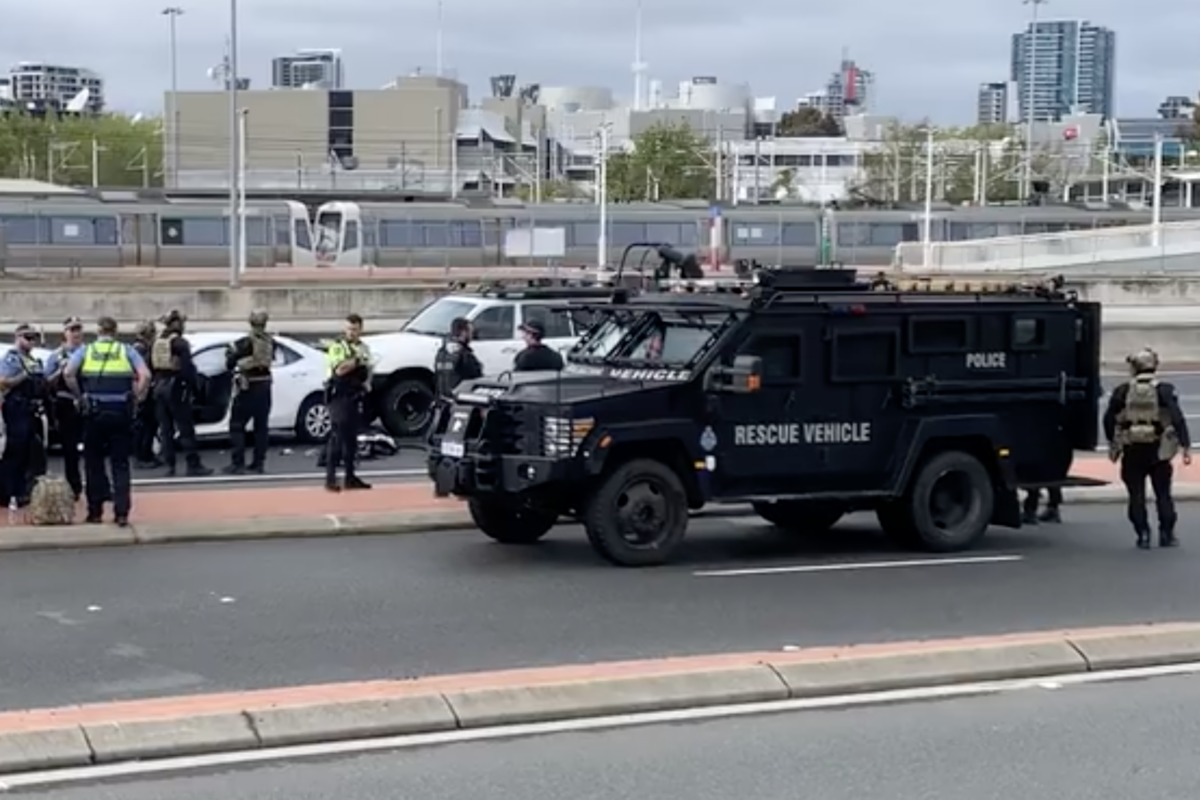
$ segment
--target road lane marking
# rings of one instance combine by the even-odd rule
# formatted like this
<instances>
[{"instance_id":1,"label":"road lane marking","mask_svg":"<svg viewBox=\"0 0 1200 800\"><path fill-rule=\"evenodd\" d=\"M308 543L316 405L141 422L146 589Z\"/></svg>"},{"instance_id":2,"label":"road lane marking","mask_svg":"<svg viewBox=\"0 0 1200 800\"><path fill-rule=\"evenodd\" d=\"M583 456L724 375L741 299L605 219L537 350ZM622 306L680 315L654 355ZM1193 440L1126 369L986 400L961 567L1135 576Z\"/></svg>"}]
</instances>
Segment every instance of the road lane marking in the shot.
<instances>
[{"instance_id":1,"label":"road lane marking","mask_svg":"<svg viewBox=\"0 0 1200 800\"><path fill-rule=\"evenodd\" d=\"M929 702L1033 691L1046 691L1052 685L1062 688L1200 674L1200 662L1173 665L1110 670L1034 678L1001 680L845 695L699 707L440 732L357 739L188 756L55 769L0 776L0 794L16 790L225 770L233 767L323 759L460 744L521 739L569 733L616 730L647 726L757 717L775 714L873 707L905 702Z\"/></svg>"},{"instance_id":2,"label":"road lane marking","mask_svg":"<svg viewBox=\"0 0 1200 800\"><path fill-rule=\"evenodd\" d=\"M825 564L814 564L773 567L729 569L725 570L698 570L693 573L694 577L730 577L852 571L886 569L917 568L921 567L977 565L1018 562L1024 560L1024 555L997 555L995 556L983 556L860 562L848 562Z\"/></svg>"},{"instance_id":3,"label":"road lane marking","mask_svg":"<svg viewBox=\"0 0 1200 800\"><path fill-rule=\"evenodd\" d=\"M323 471L268 474L217 475L198 477L179 476L175 477L137 478L131 482L134 487L209 485L252 483L289 482L306 480L323 479ZM427 469L403 469L374 470L358 471L358 476L365 479L374 478L394 478L427 477Z\"/></svg>"}]
</instances>

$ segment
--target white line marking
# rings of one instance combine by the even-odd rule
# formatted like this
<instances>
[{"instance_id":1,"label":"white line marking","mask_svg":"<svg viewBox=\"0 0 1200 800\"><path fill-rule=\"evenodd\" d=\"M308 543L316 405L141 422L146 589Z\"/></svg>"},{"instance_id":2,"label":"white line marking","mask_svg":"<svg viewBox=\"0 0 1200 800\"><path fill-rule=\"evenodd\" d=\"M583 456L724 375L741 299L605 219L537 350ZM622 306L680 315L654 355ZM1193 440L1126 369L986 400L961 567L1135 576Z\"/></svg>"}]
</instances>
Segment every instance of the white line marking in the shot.
<instances>
[{"instance_id":1,"label":"white line marking","mask_svg":"<svg viewBox=\"0 0 1200 800\"><path fill-rule=\"evenodd\" d=\"M891 703L936 700L1042 689L1050 682L1069 686L1196 674L1200 672L1200 662L1184 664L955 685L836 696L684 709L424 734L353 740L83 767L0 776L0 792L18 789L217 769L243 765L413 749L423 747L662 724L672 724L792 712L861 707Z\"/></svg>"},{"instance_id":2,"label":"white line marking","mask_svg":"<svg viewBox=\"0 0 1200 800\"><path fill-rule=\"evenodd\" d=\"M219 485L249 483L290 482L323 479L323 473L317 471L309 472L286 473L259 475L255 474L245 475L217 475L201 477L189 477L185 476L152 478L138 478L131 481L134 487L206 485ZM370 470L357 472L360 477L369 478L425 477L429 473L424 469L409 468L405 469Z\"/></svg>"},{"instance_id":3,"label":"white line marking","mask_svg":"<svg viewBox=\"0 0 1200 800\"><path fill-rule=\"evenodd\" d=\"M942 566L1005 563L1021 561L1025 558L1020 555L998 555L996 556L958 557L936 559L914 559L887 561L797 565L793 566L718 570L701 570L693 573L695 577L732 577L785 574L856 571L860 570L891 569Z\"/></svg>"}]
</instances>

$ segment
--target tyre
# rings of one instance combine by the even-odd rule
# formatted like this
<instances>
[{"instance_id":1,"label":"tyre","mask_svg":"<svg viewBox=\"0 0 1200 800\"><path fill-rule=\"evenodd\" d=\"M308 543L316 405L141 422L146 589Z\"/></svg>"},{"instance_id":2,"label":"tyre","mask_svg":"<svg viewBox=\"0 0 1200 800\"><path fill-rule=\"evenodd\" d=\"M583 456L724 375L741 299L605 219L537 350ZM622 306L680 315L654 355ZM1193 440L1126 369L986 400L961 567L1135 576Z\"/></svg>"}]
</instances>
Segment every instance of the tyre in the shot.
<instances>
[{"instance_id":1,"label":"tyre","mask_svg":"<svg viewBox=\"0 0 1200 800\"><path fill-rule=\"evenodd\" d=\"M682 481L674 470L662 463L647 459L638 459L622 465L604 478L586 503L582 520L590 543L599 555L615 565L631 567L657 566L667 562L685 536L689 518L687 497Z\"/></svg>"},{"instance_id":2,"label":"tyre","mask_svg":"<svg viewBox=\"0 0 1200 800\"><path fill-rule=\"evenodd\" d=\"M534 508L508 497L471 497L468 501L469 512L474 523L487 537L504 544L526 545L538 542L550 531L557 521L558 514L541 509Z\"/></svg>"},{"instance_id":3,"label":"tyre","mask_svg":"<svg viewBox=\"0 0 1200 800\"><path fill-rule=\"evenodd\" d=\"M844 515L844 509L834 504L812 501L777 501L775 502L757 502L752 504L753 510L766 521L788 532L803 534L828 532Z\"/></svg>"},{"instance_id":4,"label":"tyre","mask_svg":"<svg viewBox=\"0 0 1200 800\"><path fill-rule=\"evenodd\" d=\"M318 443L326 441L330 434L332 427L331 413L322 395L314 394L306 399L302 404L298 412L295 424L295 432L299 440L306 443Z\"/></svg>"},{"instance_id":5,"label":"tyre","mask_svg":"<svg viewBox=\"0 0 1200 800\"><path fill-rule=\"evenodd\" d=\"M995 491L989 472L976 457L962 451L949 451L936 454L922 463L905 497L905 510L915 543L923 550L940 553L951 553L969 549L982 538L990 524L994 509Z\"/></svg>"},{"instance_id":6,"label":"tyre","mask_svg":"<svg viewBox=\"0 0 1200 800\"><path fill-rule=\"evenodd\" d=\"M409 438L421 435L430 423L434 406L434 395L432 387L428 382L418 378L401 379L388 387L385 392L379 415L384 426L391 435L398 438Z\"/></svg>"}]
</instances>

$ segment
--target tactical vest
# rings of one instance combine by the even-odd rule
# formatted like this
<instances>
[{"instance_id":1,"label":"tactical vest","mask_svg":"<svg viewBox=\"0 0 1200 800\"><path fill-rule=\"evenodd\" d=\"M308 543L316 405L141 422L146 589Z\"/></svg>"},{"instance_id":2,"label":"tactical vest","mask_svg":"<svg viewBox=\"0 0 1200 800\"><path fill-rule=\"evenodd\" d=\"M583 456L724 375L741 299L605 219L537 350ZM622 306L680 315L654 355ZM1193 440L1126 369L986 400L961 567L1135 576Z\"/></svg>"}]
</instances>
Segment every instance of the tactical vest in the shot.
<instances>
[{"instance_id":1,"label":"tactical vest","mask_svg":"<svg viewBox=\"0 0 1200 800\"><path fill-rule=\"evenodd\" d=\"M1136 376L1129 383L1124 408L1120 413L1118 419L1120 426L1120 443L1122 447L1133 445L1160 445L1160 458L1165 460L1173 457L1177 449L1177 439L1165 408L1160 403L1157 379L1149 375Z\"/></svg>"},{"instance_id":2,"label":"tactical vest","mask_svg":"<svg viewBox=\"0 0 1200 800\"><path fill-rule=\"evenodd\" d=\"M112 340L101 340L87 345L79 372L85 396L107 399L120 399L127 398L133 390L135 372L125 347L122 343Z\"/></svg>"},{"instance_id":3,"label":"tactical vest","mask_svg":"<svg viewBox=\"0 0 1200 800\"><path fill-rule=\"evenodd\" d=\"M7 360L14 360L18 362L22 369L29 377L20 383L4 392L4 401L15 408L20 404L27 405L33 404L38 398L45 387L44 376L42 365L35 357L23 355L14 348L3 357Z\"/></svg>"},{"instance_id":4,"label":"tactical vest","mask_svg":"<svg viewBox=\"0 0 1200 800\"><path fill-rule=\"evenodd\" d=\"M249 355L238 360L237 365L239 372L245 373L252 370L257 371L270 371L273 358L273 342L270 336L264 333L255 333L250 335L251 351Z\"/></svg>"},{"instance_id":5,"label":"tactical vest","mask_svg":"<svg viewBox=\"0 0 1200 800\"><path fill-rule=\"evenodd\" d=\"M154 371L165 372L174 372L179 370L180 366L178 357L173 354L172 347L176 334L156 339L151 349L151 367Z\"/></svg>"}]
</instances>

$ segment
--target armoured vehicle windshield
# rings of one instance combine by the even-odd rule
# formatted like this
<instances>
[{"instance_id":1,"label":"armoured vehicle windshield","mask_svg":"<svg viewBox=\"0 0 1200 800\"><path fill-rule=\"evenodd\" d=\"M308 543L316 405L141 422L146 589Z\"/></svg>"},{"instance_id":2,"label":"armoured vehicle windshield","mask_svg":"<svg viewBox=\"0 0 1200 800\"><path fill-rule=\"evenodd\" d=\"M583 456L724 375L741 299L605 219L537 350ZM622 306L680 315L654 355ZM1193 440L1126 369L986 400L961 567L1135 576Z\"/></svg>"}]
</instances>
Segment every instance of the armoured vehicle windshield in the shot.
<instances>
[{"instance_id":1,"label":"armoured vehicle windshield","mask_svg":"<svg viewBox=\"0 0 1200 800\"><path fill-rule=\"evenodd\" d=\"M731 318L729 310L715 309L701 313L658 309L633 312L627 309L620 312L612 311L570 355L570 360L579 364L631 367L644 367L660 365L686 367L694 363L714 342Z\"/></svg>"}]
</instances>

